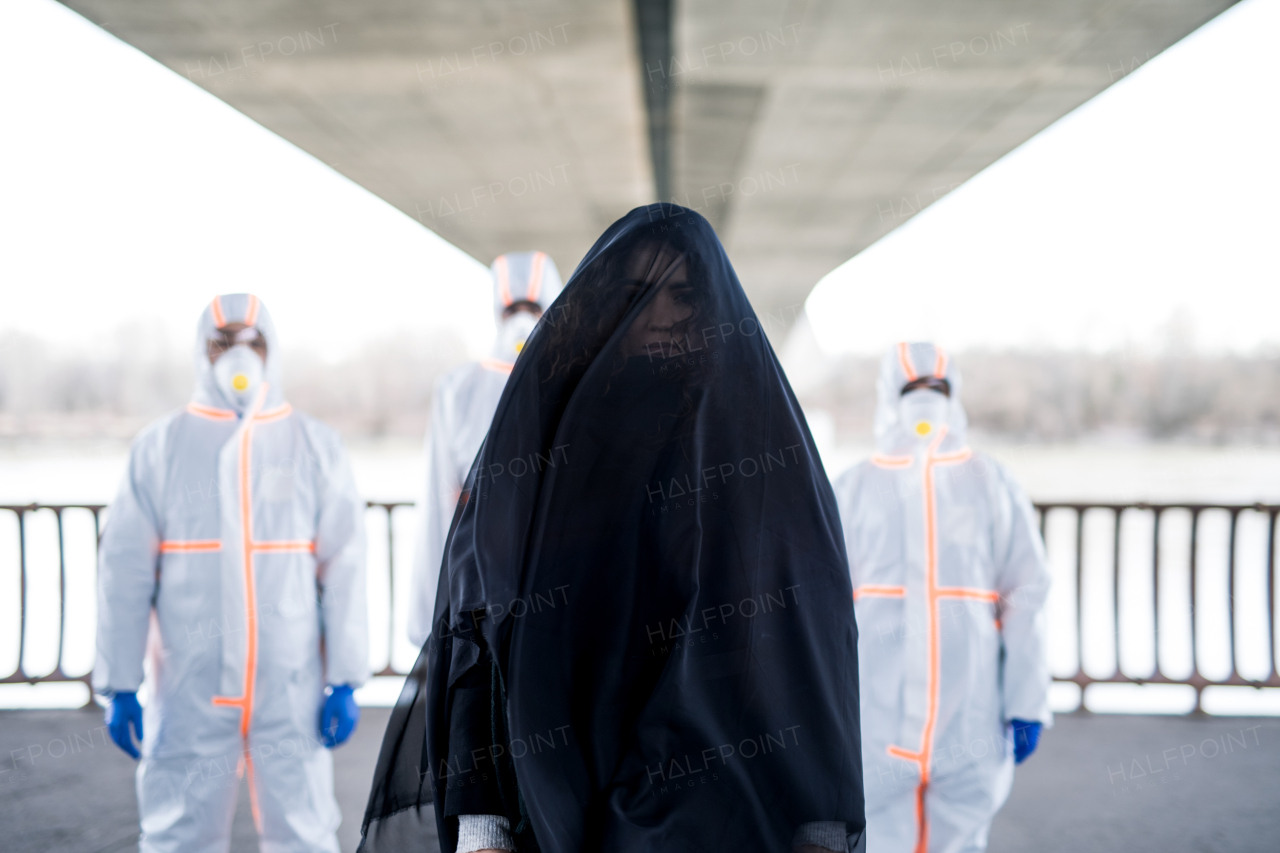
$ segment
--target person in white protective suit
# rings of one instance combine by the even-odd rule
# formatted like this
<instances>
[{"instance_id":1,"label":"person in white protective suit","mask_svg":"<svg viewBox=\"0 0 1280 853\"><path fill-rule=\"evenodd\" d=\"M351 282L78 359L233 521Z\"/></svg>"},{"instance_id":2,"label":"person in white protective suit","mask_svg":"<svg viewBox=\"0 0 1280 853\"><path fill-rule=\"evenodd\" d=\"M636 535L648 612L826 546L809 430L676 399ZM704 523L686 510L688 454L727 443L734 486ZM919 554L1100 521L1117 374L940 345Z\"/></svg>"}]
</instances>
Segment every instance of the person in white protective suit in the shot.
<instances>
[{"instance_id":1,"label":"person in white protective suit","mask_svg":"<svg viewBox=\"0 0 1280 853\"><path fill-rule=\"evenodd\" d=\"M1001 464L967 448L959 375L942 350L928 342L894 346L881 361L875 427L878 454L845 473L834 485L846 539L859 633L859 662L868 849L881 853L954 853L985 850L990 823L1010 792L1014 766L1034 750L1041 728L1052 723L1046 698L1049 684L1043 609L1050 581L1033 508Z\"/></svg>"},{"instance_id":2,"label":"person in white protective suit","mask_svg":"<svg viewBox=\"0 0 1280 853\"><path fill-rule=\"evenodd\" d=\"M111 700L107 725L119 746L137 758L130 731L143 741L136 785L141 822L140 851L228 851L239 780L245 777L263 852L336 851L340 815L334 795L331 747L349 736L359 715L350 692L369 677L363 509L340 438L328 427L292 409L281 393L279 349L270 315L256 296L237 294L216 297L200 316L195 355L197 390L187 407L150 425L134 441L119 494L111 505L100 549L97 657L94 690ZM144 679L144 656L154 688L142 722L135 695Z\"/></svg>"},{"instance_id":3,"label":"person in white protective suit","mask_svg":"<svg viewBox=\"0 0 1280 853\"><path fill-rule=\"evenodd\" d=\"M409 640L420 648L430 632L445 541L465 479L487 433L514 362L541 315L559 295L563 285L555 262L542 251L501 254L491 265L497 332L490 357L460 367L441 378L435 391L425 445L426 487L419 523L411 585L411 599L408 623Z\"/></svg>"}]
</instances>

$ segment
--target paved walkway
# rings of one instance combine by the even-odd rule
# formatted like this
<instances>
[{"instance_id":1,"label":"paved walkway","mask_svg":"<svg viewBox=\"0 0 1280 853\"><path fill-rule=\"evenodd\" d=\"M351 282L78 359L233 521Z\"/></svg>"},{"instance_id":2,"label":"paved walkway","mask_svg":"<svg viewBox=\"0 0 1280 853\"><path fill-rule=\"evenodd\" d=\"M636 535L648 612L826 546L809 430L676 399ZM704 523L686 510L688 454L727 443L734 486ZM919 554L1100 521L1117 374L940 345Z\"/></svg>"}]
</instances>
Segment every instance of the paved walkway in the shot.
<instances>
[{"instance_id":1,"label":"paved walkway","mask_svg":"<svg viewBox=\"0 0 1280 853\"><path fill-rule=\"evenodd\" d=\"M1079 851L1280 851L1280 719L1095 716L1063 716L1044 738L1039 752L1019 770L1013 794L992 828L991 853ZM0 847L8 853L113 853L134 849L137 833L132 761L109 742L98 711L0 711ZM388 714L384 709L364 709L361 726L348 744L335 751L336 777L344 821L339 833L344 851L354 851L377 751ZM233 851L248 853L258 850L243 786L234 828Z\"/></svg>"},{"instance_id":2,"label":"paved walkway","mask_svg":"<svg viewBox=\"0 0 1280 853\"><path fill-rule=\"evenodd\" d=\"M98 710L76 711L0 711L0 849L8 853L120 853L137 849L137 806L133 781L136 764L110 741ZM344 853L354 851L359 843L361 822L382 737L390 709L364 708L360 725L348 743L334 751L336 793L344 816L338 835ZM258 847L246 787L242 784L233 830L232 853L257 853Z\"/></svg>"},{"instance_id":3,"label":"paved walkway","mask_svg":"<svg viewBox=\"0 0 1280 853\"><path fill-rule=\"evenodd\" d=\"M993 853L1108 851L1212 851L1216 853L1280 851L1280 718L1172 717L1103 715L1083 716L1060 716L1054 728L1045 734L1038 752L1019 768L1011 797L993 824L989 850Z\"/></svg>"}]
</instances>

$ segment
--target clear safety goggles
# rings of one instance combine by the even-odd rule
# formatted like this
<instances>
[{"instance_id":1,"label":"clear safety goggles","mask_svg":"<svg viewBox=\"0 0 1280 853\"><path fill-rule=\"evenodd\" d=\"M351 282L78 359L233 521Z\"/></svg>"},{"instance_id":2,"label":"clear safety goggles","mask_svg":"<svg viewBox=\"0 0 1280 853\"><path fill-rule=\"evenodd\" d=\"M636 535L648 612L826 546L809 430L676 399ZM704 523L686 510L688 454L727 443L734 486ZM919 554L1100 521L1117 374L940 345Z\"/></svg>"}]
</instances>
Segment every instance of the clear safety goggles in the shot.
<instances>
[{"instance_id":1,"label":"clear safety goggles","mask_svg":"<svg viewBox=\"0 0 1280 853\"><path fill-rule=\"evenodd\" d=\"M536 302L528 300L518 300L504 307L502 314L504 320L509 318L520 312L525 312L530 314L535 317L540 317L543 312L542 306Z\"/></svg>"},{"instance_id":2,"label":"clear safety goggles","mask_svg":"<svg viewBox=\"0 0 1280 853\"><path fill-rule=\"evenodd\" d=\"M950 397L950 383L945 379L932 376L924 376L911 381L904 385L901 391L901 395L905 395L912 391L923 389L936 391L947 397Z\"/></svg>"},{"instance_id":3,"label":"clear safety goggles","mask_svg":"<svg viewBox=\"0 0 1280 853\"><path fill-rule=\"evenodd\" d=\"M215 330L208 340L208 348L211 356L215 357L237 345L247 345L256 350L266 352L266 340L256 326L248 326L234 331L224 328Z\"/></svg>"}]
</instances>

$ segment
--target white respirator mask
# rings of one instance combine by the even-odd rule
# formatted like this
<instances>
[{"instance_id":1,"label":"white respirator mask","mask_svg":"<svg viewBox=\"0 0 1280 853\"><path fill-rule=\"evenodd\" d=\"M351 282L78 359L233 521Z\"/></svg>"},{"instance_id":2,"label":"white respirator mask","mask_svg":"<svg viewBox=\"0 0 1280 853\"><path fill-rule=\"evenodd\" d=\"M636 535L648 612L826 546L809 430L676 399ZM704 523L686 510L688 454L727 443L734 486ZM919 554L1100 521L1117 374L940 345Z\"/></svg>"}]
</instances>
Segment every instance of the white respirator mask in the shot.
<instances>
[{"instance_id":1,"label":"white respirator mask","mask_svg":"<svg viewBox=\"0 0 1280 853\"><path fill-rule=\"evenodd\" d=\"M914 438L922 442L928 442L936 438L939 428L947 424L950 405L950 399L939 391L927 389L916 389L908 392L902 396L899 402L899 417L905 431Z\"/></svg>"},{"instance_id":2,"label":"white respirator mask","mask_svg":"<svg viewBox=\"0 0 1280 853\"><path fill-rule=\"evenodd\" d=\"M525 343L537 324L538 318L527 311L516 311L512 316L500 321L497 338L497 357L513 361L523 349Z\"/></svg>"},{"instance_id":3,"label":"white respirator mask","mask_svg":"<svg viewBox=\"0 0 1280 853\"><path fill-rule=\"evenodd\" d=\"M263 382L265 371L265 366L260 356L248 345L240 344L225 351L212 366L215 381L225 400L230 403L237 412L243 414L252 403Z\"/></svg>"}]
</instances>

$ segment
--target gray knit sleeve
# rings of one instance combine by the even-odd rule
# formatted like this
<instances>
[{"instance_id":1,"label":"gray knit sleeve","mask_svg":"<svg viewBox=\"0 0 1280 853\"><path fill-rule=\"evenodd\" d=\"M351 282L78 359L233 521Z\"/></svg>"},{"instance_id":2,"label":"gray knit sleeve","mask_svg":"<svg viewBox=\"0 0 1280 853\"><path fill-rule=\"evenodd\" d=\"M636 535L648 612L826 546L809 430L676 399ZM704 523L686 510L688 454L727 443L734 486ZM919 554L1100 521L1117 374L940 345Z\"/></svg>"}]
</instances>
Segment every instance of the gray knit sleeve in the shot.
<instances>
[{"instance_id":1,"label":"gray knit sleeve","mask_svg":"<svg viewBox=\"0 0 1280 853\"><path fill-rule=\"evenodd\" d=\"M505 850L514 850L515 846L510 835L510 826L507 817L492 815L459 815L459 837L456 853L473 853L478 850L494 849Z\"/></svg>"}]
</instances>

